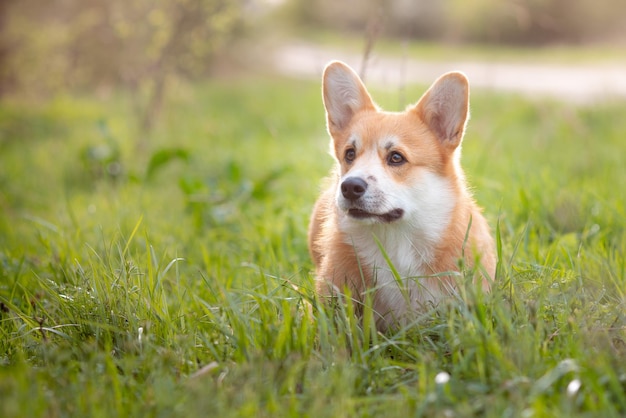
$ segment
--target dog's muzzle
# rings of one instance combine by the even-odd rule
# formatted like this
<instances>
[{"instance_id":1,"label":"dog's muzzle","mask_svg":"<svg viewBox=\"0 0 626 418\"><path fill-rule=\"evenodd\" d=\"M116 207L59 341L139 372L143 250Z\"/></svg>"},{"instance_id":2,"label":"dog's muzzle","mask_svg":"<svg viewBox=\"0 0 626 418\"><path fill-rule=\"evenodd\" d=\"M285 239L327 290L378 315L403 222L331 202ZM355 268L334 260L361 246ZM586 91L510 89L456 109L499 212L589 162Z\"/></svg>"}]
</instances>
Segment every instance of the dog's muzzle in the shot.
<instances>
[{"instance_id":1,"label":"dog's muzzle","mask_svg":"<svg viewBox=\"0 0 626 418\"><path fill-rule=\"evenodd\" d=\"M347 177L341 184L341 192L343 197L348 201L350 206L347 210L347 214L351 217L357 219L373 219L387 223L400 219L404 213L403 209L397 208L385 213L374 213L365 209L361 199L365 194L368 188L368 183L359 177Z\"/></svg>"}]
</instances>

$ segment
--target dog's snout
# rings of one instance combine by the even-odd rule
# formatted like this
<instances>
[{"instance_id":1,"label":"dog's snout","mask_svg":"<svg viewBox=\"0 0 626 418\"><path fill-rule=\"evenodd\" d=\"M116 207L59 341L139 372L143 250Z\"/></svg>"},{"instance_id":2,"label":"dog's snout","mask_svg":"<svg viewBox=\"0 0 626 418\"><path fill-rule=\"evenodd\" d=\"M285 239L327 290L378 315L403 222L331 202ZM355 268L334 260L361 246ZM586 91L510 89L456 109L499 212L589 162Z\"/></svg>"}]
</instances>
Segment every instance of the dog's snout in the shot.
<instances>
[{"instance_id":1,"label":"dog's snout","mask_svg":"<svg viewBox=\"0 0 626 418\"><path fill-rule=\"evenodd\" d=\"M358 199L366 192L368 185L364 180L358 177L350 177L342 182L341 187L341 191L343 196L347 199L353 201Z\"/></svg>"}]
</instances>

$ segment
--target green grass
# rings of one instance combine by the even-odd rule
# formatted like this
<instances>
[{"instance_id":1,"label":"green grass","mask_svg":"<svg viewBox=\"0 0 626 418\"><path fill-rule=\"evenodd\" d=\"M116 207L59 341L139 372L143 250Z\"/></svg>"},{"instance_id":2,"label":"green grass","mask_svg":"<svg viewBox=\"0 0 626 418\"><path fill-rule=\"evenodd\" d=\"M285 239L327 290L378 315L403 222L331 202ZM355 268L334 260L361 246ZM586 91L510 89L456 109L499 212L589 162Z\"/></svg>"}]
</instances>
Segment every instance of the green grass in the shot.
<instances>
[{"instance_id":1,"label":"green grass","mask_svg":"<svg viewBox=\"0 0 626 418\"><path fill-rule=\"evenodd\" d=\"M350 305L332 311L320 308L315 297L306 242L306 224L322 178L331 166L318 84L271 79L246 79L176 87L154 134L147 138L133 130L130 100L123 94L104 99L68 96L43 104L4 102L0 109L0 416L239 416L623 416L626 412L626 237L625 102L582 107L510 96L474 94L463 162L478 199L499 237L500 273L492 295L479 295L468 289L456 303L426 312L411 326L389 335L375 333L369 315L359 324ZM373 92L383 106L397 109L394 93ZM435 378L443 372L450 376L448 383L437 384ZM418 98L422 90L412 87L406 96ZM580 388L568 395L572 380L580 382Z\"/></svg>"}]
</instances>

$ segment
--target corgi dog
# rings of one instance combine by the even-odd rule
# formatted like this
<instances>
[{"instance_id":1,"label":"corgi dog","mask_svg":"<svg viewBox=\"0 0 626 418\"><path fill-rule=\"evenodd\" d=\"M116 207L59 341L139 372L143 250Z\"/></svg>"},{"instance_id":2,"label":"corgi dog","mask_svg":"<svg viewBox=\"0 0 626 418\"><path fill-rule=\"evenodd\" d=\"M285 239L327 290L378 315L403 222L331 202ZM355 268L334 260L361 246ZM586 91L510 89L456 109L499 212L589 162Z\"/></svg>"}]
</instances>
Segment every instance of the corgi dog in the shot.
<instances>
[{"instance_id":1,"label":"corgi dog","mask_svg":"<svg viewBox=\"0 0 626 418\"><path fill-rule=\"evenodd\" d=\"M461 144L469 114L469 86L467 78L460 72L450 72L437 79L419 101L402 112L384 112L375 104L359 76L346 64L337 61L327 64L323 74L323 99L331 142L331 152L336 162L328 188L321 194L314 207L309 227L309 250L316 268L316 290L323 297L349 294L359 305L370 295L378 330L383 331L405 323L427 305L435 305L456 292L457 282L454 276L461 264L476 267L478 284L487 293L495 274L496 258L490 228L468 189L460 163Z\"/></svg>"}]
</instances>

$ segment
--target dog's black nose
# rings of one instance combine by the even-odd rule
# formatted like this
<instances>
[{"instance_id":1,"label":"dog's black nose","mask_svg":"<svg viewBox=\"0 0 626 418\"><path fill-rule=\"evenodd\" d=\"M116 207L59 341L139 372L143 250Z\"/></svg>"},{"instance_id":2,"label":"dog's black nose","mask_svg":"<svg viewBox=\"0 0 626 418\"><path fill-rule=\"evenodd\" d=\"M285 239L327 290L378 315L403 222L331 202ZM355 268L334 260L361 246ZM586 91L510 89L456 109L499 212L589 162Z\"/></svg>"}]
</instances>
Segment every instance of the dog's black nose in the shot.
<instances>
[{"instance_id":1,"label":"dog's black nose","mask_svg":"<svg viewBox=\"0 0 626 418\"><path fill-rule=\"evenodd\" d=\"M347 199L353 201L359 199L365 192L368 186L368 184L362 179L358 177L350 177L342 182L341 187L342 195Z\"/></svg>"}]
</instances>

